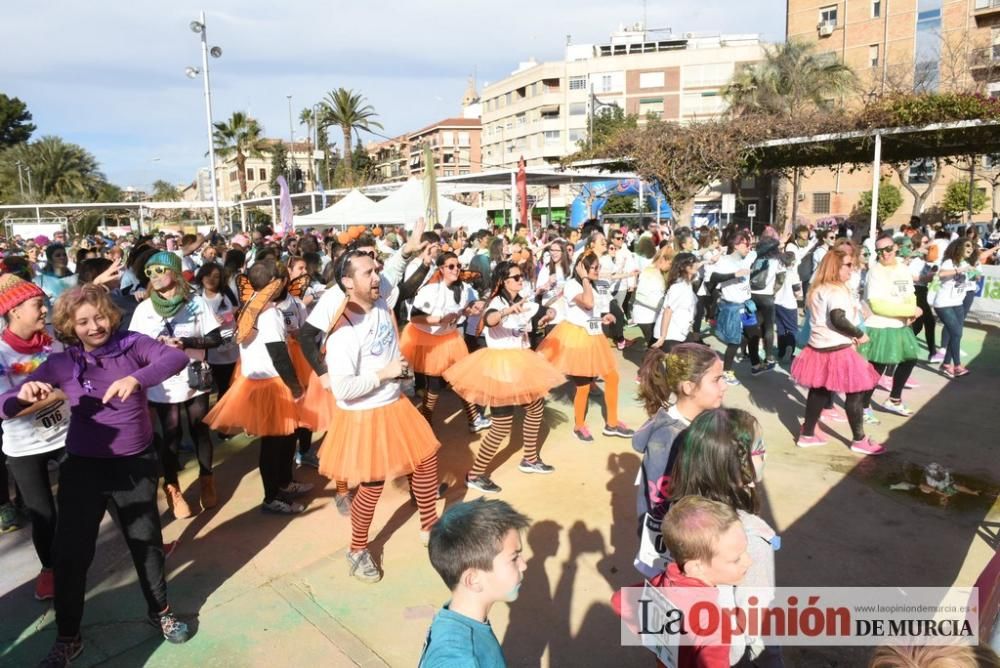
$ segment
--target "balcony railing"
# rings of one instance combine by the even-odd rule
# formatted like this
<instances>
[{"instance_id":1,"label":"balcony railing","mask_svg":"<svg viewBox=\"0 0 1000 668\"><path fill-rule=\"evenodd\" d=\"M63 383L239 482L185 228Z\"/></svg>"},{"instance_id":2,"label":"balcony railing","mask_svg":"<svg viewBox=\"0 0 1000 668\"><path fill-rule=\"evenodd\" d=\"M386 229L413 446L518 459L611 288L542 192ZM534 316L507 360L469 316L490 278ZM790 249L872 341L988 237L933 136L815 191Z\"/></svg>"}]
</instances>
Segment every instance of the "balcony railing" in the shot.
<instances>
[{"instance_id":1,"label":"balcony railing","mask_svg":"<svg viewBox=\"0 0 1000 668\"><path fill-rule=\"evenodd\" d=\"M975 0L974 11L974 16L978 19L984 17L991 17L997 14L1000 14L1000 0Z\"/></svg>"}]
</instances>

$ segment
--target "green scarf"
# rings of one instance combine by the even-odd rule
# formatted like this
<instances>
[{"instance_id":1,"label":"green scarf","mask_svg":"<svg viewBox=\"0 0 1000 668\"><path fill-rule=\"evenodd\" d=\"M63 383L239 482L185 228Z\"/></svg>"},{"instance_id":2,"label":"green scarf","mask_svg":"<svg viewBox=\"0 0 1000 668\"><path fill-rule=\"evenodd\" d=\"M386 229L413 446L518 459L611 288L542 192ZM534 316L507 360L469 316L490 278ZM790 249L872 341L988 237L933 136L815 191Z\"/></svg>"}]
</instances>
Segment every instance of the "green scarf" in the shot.
<instances>
[{"instance_id":1,"label":"green scarf","mask_svg":"<svg viewBox=\"0 0 1000 668\"><path fill-rule=\"evenodd\" d=\"M177 294L170 298L165 298L161 296L155 291L151 291L150 296L154 309L158 315L165 319L173 317L187 301L187 295L186 291L182 289L178 289Z\"/></svg>"}]
</instances>

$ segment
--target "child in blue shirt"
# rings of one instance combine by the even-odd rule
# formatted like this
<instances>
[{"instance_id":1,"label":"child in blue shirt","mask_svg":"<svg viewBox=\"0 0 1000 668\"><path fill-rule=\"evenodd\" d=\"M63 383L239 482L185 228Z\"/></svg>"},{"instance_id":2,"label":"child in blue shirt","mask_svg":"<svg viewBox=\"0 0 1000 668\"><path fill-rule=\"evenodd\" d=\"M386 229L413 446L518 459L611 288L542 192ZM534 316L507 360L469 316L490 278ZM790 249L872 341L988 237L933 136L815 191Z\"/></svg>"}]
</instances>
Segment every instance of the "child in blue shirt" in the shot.
<instances>
[{"instance_id":1,"label":"child in blue shirt","mask_svg":"<svg viewBox=\"0 0 1000 668\"><path fill-rule=\"evenodd\" d=\"M516 601L526 565L522 555L521 531L530 526L530 520L503 501L481 499L459 504L448 509L431 531L429 549L431 563L452 593L451 599L436 615L430 627L419 666L423 668L498 668L507 666L502 651L488 619L489 612L496 601Z\"/></svg>"}]
</instances>

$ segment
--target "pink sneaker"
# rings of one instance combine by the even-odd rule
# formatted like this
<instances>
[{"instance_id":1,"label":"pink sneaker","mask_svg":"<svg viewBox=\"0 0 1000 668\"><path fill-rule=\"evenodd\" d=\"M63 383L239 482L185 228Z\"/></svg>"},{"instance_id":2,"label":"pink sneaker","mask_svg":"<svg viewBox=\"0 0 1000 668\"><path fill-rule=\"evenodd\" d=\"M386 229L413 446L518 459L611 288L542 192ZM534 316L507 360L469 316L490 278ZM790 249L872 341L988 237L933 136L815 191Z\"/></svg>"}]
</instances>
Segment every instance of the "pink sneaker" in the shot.
<instances>
[{"instance_id":1,"label":"pink sneaker","mask_svg":"<svg viewBox=\"0 0 1000 668\"><path fill-rule=\"evenodd\" d=\"M868 436L865 439L852 442L850 449L854 452L865 455L875 456L884 454L886 450L883 446L873 441Z\"/></svg>"},{"instance_id":2,"label":"pink sneaker","mask_svg":"<svg viewBox=\"0 0 1000 668\"><path fill-rule=\"evenodd\" d=\"M821 412L821 419L824 420L838 422L848 422L847 418L845 414L835 408L825 409Z\"/></svg>"},{"instance_id":3,"label":"pink sneaker","mask_svg":"<svg viewBox=\"0 0 1000 668\"><path fill-rule=\"evenodd\" d=\"M966 375L970 373L968 369L960 365L955 365L953 372L955 377L958 377Z\"/></svg>"},{"instance_id":4,"label":"pink sneaker","mask_svg":"<svg viewBox=\"0 0 1000 668\"><path fill-rule=\"evenodd\" d=\"M892 378L883 374L879 379L877 386L882 389L889 391L891 391L892 387Z\"/></svg>"},{"instance_id":5,"label":"pink sneaker","mask_svg":"<svg viewBox=\"0 0 1000 668\"><path fill-rule=\"evenodd\" d=\"M822 446L828 444L827 440L817 435L807 436L801 433L796 442L796 445L801 448L805 448Z\"/></svg>"},{"instance_id":6,"label":"pink sneaker","mask_svg":"<svg viewBox=\"0 0 1000 668\"><path fill-rule=\"evenodd\" d=\"M912 380L907 380L904 384L904 388L907 389L916 389L920 387L920 385L914 381Z\"/></svg>"}]
</instances>

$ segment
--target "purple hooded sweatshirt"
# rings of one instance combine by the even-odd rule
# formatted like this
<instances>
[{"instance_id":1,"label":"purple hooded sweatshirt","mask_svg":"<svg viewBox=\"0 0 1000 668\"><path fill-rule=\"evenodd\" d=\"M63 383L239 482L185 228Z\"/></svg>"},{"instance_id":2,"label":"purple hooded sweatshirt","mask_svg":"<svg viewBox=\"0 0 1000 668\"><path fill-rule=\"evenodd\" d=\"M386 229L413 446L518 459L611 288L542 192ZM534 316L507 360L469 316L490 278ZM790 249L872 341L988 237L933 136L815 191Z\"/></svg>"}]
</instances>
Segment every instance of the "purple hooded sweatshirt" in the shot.
<instances>
[{"instance_id":1,"label":"purple hooded sweatshirt","mask_svg":"<svg viewBox=\"0 0 1000 668\"><path fill-rule=\"evenodd\" d=\"M188 364L188 357L183 351L166 346L145 335L129 332L115 332L105 345L88 353L79 345L70 346L63 352L53 354L34 372L24 380L48 383L59 388L67 395L70 408L70 420L65 449L71 454L86 457L104 458L134 455L146 449L152 441L153 435L145 389L156 385L179 372ZM116 397L103 405L102 399L110 384L129 375L140 381L141 390L134 393L123 402ZM9 418L21 412L25 406L16 397L23 383L0 396L0 417Z\"/></svg>"}]
</instances>

